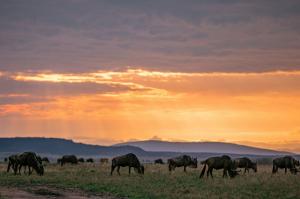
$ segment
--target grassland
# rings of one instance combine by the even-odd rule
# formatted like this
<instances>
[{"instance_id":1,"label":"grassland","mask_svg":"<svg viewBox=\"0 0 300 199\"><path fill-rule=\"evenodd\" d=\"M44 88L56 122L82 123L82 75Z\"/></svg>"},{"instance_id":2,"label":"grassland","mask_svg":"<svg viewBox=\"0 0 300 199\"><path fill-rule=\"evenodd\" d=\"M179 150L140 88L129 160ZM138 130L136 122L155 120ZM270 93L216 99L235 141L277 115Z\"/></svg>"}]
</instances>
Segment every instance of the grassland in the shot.
<instances>
[{"instance_id":1,"label":"grassland","mask_svg":"<svg viewBox=\"0 0 300 199\"><path fill-rule=\"evenodd\" d=\"M154 198L171 199L176 198L300 198L300 176L289 174L285 175L283 171L275 175L271 176L271 166L260 166L258 173L243 174L233 179L223 179L221 171L214 171L215 179L198 179L201 168L195 169L188 169L188 173L183 173L182 168L177 169L174 173L170 174L167 170L166 165L146 165L146 173L142 177L134 173L130 177L128 174L128 168L121 168L121 176L115 175L109 176L110 166L102 166L98 164L83 164L75 166L69 165L62 167L55 165L47 165L45 175L41 177L36 175L28 176L23 174L15 176L16 175L6 173L6 164L0 164L0 186L7 187L18 187L22 188L39 186L42 187L52 187L64 189L74 189L79 190L93 194L104 194L109 193L117 197L138 198Z\"/></svg>"}]
</instances>

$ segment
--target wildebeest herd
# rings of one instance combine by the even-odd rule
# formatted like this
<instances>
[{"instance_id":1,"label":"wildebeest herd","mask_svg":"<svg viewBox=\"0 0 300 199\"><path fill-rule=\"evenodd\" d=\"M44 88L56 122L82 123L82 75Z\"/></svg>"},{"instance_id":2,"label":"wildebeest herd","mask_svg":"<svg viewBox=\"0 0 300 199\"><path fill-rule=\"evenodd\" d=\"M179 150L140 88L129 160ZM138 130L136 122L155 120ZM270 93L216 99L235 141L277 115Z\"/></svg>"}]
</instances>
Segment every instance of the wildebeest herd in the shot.
<instances>
[{"instance_id":1,"label":"wildebeest herd","mask_svg":"<svg viewBox=\"0 0 300 199\"><path fill-rule=\"evenodd\" d=\"M209 177L213 178L212 173L214 169L217 170L223 169L223 177L227 177L229 175L231 179L238 175L241 170L237 169L244 169L244 173L249 172L250 169L257 173L257 162L253 162L247 157L232 159L227 155L216 157L211 157L201 162L203 167L199 177L202 179L206 171L207 178ZM33 170L39 175L44 175L44 164L49 163L49 159L46 157L42 158L33 152L25 152L20 154L12 155L4 160L8 162L7 171L9 173L11 168L15 174L21 174L22 167L25 174L28 167L28 175L31 175ZM128 154L116 157L111 160L111 168L110 175L113 175L114 170L117 169L117 172L120 176L120 167L129 167L129 176L133 167L138 174L144 174L145 169L135 154L130 153ZM291 156L283 156L285 157L280 157L273 160L273 165L272 172L273 174L277 173L278 169L284 169L286 174L288 169L293 174L297 174L298 170L296 166L300 166L300 162ZM183 167L184 172L186 172L186 167L197 168L198 163L197 159L187 155L181 155L167 160L168 168L170 172L174 171L176 167ZM90 158L86 159L86 161L82 158L78 158L74 155L65 155L60 158L56 162L62 166L68 163L76 165L76 164L86 162L94 163L94 159ZM104 164L109 162L109 158L101 158L99 163ZM153 162L156 164L164 164L163 159L158 159Z\"/></svg>"}]
</instances>

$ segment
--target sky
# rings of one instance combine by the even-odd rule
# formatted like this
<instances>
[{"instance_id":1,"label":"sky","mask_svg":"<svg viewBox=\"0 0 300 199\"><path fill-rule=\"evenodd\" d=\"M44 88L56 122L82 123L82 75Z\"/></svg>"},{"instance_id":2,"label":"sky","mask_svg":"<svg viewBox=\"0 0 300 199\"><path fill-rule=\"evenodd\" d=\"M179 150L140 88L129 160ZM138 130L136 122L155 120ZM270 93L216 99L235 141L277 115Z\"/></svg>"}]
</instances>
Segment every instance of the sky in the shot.
<instances>
[{"instance_id":1,"label":"sky","mask_svg":"<svg viewBox=\"0 0 300 199\"><path fill-rule=\"evenodd\" d=\"M0 137L56 137L72 139L76 141L95 144L108 145L124 141L153 139L173 141L216 141L229 142L273 149L300 152L300 1L296 0L226 0L154 0L150 1L132 0L125 1L121 0L53 0L49 1L29 0L25 1L3 0L0 5Z\"/></svg>"}]
</instances>

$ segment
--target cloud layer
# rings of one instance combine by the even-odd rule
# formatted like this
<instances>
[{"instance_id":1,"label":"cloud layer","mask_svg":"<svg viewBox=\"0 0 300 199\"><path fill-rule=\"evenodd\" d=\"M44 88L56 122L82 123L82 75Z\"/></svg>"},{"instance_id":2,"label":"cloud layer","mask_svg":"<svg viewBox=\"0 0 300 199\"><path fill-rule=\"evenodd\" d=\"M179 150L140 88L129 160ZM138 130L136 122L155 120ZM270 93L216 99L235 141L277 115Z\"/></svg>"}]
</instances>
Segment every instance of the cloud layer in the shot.
<instances>
[{"instance_id":1,"label":"cloud layer","mask_svg":"<svg viewBox=\"0 0 300 199\"><path fill-rule=\"evenodd\" d=\"M300 4L298 0L284 1L225 1L173 1L169 0L161 1L155 0L150 2L130 0L125 3L121 1L55 1L42 2L37 0L23 1L1 1L0 13L0 70L13 71L36 70L45 70L75 72L91 71L102 69L123 69L128 66L161 71L209 72L216 71L231 72L287 70L300 69L300 43L299 38L300 28Z\"/></svg>"}]
</instances>

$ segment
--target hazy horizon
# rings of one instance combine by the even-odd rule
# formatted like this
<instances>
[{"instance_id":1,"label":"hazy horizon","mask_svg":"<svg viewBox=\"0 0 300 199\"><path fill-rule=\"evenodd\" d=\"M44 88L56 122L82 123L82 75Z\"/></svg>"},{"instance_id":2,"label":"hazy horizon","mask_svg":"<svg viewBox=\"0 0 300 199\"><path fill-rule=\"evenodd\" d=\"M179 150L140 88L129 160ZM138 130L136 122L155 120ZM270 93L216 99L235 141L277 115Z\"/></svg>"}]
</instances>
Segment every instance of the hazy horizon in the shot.
<instances>
[{"instance_id":1,"label":"hazy horizon","mask_svg":"<svg viewBox=\"0 0 300 199\"><path fill-rule=\"evenodd\" d=\"M270 1L221 1L217 0L157 1L81 1L77 0L47 1L30 0L26 1L0 1L0 137L57 137L95 144L104 144L132 140L145 140L151 138L166 140L203 141L219 141L300 153L300 1Z\"/></svg>"}]
</instances>

